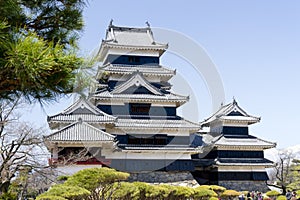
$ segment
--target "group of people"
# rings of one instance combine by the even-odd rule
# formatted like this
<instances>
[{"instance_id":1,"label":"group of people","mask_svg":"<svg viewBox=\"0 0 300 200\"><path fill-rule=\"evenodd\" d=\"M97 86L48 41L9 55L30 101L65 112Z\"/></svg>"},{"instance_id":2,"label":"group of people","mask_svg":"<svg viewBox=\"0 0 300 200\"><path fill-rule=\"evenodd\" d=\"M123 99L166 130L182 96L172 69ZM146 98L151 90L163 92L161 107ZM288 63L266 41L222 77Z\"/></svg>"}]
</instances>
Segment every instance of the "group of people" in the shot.
<instances>
[{"instance_id":1,"label":"group of people","mask_svg":"<svg viewBox=\"0 0 300 200\"><path fill-rule=\"evenodd\" d=\"M286 199L289 200L297 200L297 197L295 196L297 196L295 191L290 192L292 191L287 191L286 195Z\"/></svg>"},{"instance_id":2,"label":"group of people","mask_svg":"<svg viewBox=\"0 0 300 200\"><path fill-rule=\"evenodd\" d=\"M248 192L247 195L245 195L243 194L239 196L239 200L263 200L263 196L262 193L257 191L258 192L253 191L252 192ZM289 200L300 200L300 199L297 199L297 195L295 191L287 191L286 195L286 199Z\"/></svg>"},{"instance_id":3,"label":"group of people","mask_svg":"<svg viewBox=\"0 0 300 200\"><path fill-rule=\"evenodd\" d=\"M239 195L239 200L263 200L263 196L262 193L257 191L258 192L253 191L252 192L248 192L246 196L243 194L240 196Z\"/></svg>"}]
</instances>

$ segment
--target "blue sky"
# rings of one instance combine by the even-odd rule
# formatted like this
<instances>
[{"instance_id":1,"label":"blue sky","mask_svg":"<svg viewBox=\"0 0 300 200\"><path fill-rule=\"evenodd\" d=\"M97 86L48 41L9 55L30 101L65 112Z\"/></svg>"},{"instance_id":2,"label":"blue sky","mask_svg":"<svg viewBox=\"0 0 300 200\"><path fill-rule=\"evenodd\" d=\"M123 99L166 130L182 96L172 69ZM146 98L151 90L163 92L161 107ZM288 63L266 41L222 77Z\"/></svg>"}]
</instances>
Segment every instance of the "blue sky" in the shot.
<instances>
[{"instance_id":1,"label":"blue sky","mask_svg":"<svg viewBox=\"0 0 300 200\"><path fill-rule=\"evenodd\" d=\"M277 142L279 148L296 145L300 143L297 139L300 133L297 128L300 120L300 95L299 91L300 81L300 1L273 1L269 0L263 1L234 1L230 0L224 1L160 1L156 0L146 1L104 1L90 0L89 4L84 13L85 29L81 34L80 46L82 54L86 54L98 48L110 20L113 19L115 25L128 26L145 26L146 21L150 22L151 26L169 29L176 31L191 38L204 48L218 70L224 86L226 103L230 102L234 96L241 107L245 109L249 114L262 117L261 122L251 127L252 134L264 139ZM161 59L161 63L171 68L176 68L179 78L192 88L193 94L189 91L181 90L183 94L187 93L196 100L192 102L189 108L183 108L182 115L195 121L201 121L212 114L212 105L208 90L202 77L188 78L193 74L186 70L189 63L167 52ZM71 100L69 99L45 108L46 114L51 115L56 113L67 107ZM43 116L38 118L37 123L44 124L47 118ZM198 112L190 115L190 109L196 104Z\"/></svg>"}]
</instances>

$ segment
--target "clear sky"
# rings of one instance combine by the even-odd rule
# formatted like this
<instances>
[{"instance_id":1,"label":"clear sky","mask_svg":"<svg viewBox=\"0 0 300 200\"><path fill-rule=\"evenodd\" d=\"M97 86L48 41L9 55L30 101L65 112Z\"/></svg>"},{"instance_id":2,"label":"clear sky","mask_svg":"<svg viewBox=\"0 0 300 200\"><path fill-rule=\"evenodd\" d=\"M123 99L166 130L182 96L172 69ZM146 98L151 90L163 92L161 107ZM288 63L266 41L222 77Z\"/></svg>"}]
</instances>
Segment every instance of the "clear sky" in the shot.
<instances>
[{"instance_id":1,"label":"clear sky","mask_svg":"<svg viewBox=\"0 0 300 200\"><path fill-rule=\"evenodd\" d=\"M135 0L127 1L108 1L90 0L89 4L84 13L85 28L81 35L80 46L82 54L86 54L98 48L110 20L113 19L115 25L128 26L138 26L145 27L146 20L154 27L171 29L189 37L204 48L218 70L221 77L225 91L225 103L231 102L234 96L241 107L245 109L248 113L262 118L261 122L250 128L252 134L264 139L277 142L279 149L300 144L299 134L300 110L300 68L300 1L276 1L270 0L262 1L256 0L242 1L234 0L219 1L211 0L203 1L199 0L191 1L160 1L156 0L146 1ZM190 64L169 53L162 57L161 63L171 68L176 68L179 81L174 81L174 86L181 81L190 86L194 92L186 91L180 92L189 94L194 100L190 102L190 108L183 108L182 116L195 121L201 121L212 114L212 103L208 90L205 86L205 82L201 77L188 79L189 73L184 67ZM71 102L70 98L46 108L46 114L50 115L55 114L65 108ZM42 116L35 120L39 123L46 123L46 116ZM190 113L195 103L198 111L195 115Z\"/></svg>"}]
</instances>

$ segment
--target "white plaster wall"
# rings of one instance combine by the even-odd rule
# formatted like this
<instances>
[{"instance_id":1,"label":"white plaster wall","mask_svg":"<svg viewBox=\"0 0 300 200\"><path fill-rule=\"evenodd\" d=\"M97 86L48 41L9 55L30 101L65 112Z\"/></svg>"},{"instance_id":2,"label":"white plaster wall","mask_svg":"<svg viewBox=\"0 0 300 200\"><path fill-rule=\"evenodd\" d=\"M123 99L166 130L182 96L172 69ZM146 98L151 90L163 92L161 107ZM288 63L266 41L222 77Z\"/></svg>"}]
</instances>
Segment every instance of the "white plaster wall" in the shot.
<instances>
[{"instance_id":1,"label":"white plaster wall","mask_svg":"<svg viewBox=\"0 0 300 200\"><path fill-rule=\"evenodd\" d=\"M59 175L71 175L83 169L90 168L95 168L95 167L99 168L103 167L100 165L68 165L64 166L58 166L56 169Z\"/></svg>"}]
</instances>

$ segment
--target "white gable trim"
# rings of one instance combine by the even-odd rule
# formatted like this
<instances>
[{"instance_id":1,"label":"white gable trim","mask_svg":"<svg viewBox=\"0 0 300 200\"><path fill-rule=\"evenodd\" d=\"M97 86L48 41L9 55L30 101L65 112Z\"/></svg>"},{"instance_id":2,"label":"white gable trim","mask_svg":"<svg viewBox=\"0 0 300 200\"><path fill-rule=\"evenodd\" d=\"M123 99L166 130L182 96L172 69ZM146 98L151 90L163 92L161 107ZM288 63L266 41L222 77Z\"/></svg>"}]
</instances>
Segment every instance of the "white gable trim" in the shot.
<instances>
[{"instance_id":1,"label":"white gable trim","mask_svg":"<svg viewBox=\"0 0 300 200\"><path fill-rule=\"evenodd\" d=\"M154 87L144 78L143 77L140 72L135 72L135 74L129 79L124 83L118 86L110 93L115 94L121 93L125 91L129 88L133 86L140 87L138 86L142 86L144 87L152 93L156 95L163 95L158 89Z\"/></svg>"},{"instance_id":2,"label":"white gable trim","mask_svg":"<svg viewBox=\"0 0 300 200\"><path fill-rule=\"evenodd\" d=\"M97 115L98 114L103 114L98 112L97 111L94 107L95 106L90 105L84 98L79 98L76 102L63 111L62 114L70 114L76 110L80 108L83 109L85 108L92 112L92 113Z\"/></svg>"}]
</instances>

